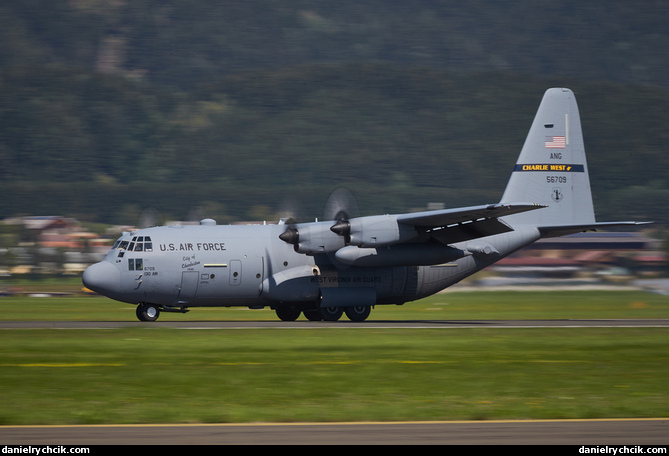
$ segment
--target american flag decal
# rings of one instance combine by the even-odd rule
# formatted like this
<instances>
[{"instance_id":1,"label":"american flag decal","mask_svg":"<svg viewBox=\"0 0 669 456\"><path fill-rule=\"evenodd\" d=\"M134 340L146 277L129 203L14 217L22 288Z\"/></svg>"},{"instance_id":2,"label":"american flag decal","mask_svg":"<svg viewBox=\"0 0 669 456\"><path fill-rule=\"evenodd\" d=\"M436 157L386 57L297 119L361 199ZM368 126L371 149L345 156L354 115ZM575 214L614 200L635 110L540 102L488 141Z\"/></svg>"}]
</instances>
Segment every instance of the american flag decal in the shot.
<instances>
[{"instance_id":1,"label":"american flag decal","mask_svg":"<svg viewBox=\"0 0 669 456\"><path fill-rule=\"evenodd\" d=\"M566 145L566 141L565 136L546 136L545 142L545 146L546 148L555 149L564 149Z\"/></svg>"}]
</instances>

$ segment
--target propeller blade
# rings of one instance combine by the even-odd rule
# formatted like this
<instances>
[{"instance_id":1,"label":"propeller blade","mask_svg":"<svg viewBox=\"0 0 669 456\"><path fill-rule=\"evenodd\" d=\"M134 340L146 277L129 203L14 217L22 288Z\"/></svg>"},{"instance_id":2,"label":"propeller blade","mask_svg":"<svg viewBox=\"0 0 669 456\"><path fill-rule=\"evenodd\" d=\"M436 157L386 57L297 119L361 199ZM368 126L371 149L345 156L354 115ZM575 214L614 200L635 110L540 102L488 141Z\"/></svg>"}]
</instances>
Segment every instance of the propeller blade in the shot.
<instances>
[{"instance_id":1,"label":"propeller blade","mask_svg":"<svg viewBox=\"0 0 669 456\"><path fill-rule=\"evenodd\" d=\"M360 215L358 203L356 198L350 190L343 188L339 188L332 192L326 203L324 212L323 221L332 220L339 221L357 217Z\"/></svg>"}]
</instances>

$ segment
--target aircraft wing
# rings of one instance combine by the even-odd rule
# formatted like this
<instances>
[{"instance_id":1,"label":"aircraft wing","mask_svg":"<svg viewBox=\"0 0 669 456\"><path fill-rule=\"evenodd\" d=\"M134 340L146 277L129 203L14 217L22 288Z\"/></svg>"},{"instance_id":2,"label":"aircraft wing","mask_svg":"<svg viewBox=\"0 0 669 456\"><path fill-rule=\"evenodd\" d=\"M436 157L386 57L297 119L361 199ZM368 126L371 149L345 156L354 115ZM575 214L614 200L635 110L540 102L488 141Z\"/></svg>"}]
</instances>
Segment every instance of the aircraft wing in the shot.
<instances>
[{"instance_id":1,"label":"aircraft wing","mask_svg":"<svg viewBox=\"0 0 669 456\"><path fill-rule=\"evenodd\" d=\"M496 204L404 214L398 216L397 222L406 225L412 226L419 231L427 233L437 241L447 244L513 231L511 227L499 218L501 217L542 208L547 206L531 203L513 203L509 204Z\"/></svg>"},{"instance_id":2,"label":"aircraft wing","mask_svg":"<svg viewBox=\"0 0 669 456\"><path fill-rule=\"evenodd\" d=\"M399 215L397 219L398 223L412 226L418 230L430 234L432 238L447 244L513 231L511 227L499 218L515 214L548 207L544 205L531 203L510 203L468 207L435 211L429 211ZM642 222L627 221L623 222L597 222L588 224L572 225L538 226L542 238L557 237L587 231L595 231L601 228L644 225L653 222Z\"/></svg>"},{"instance_id":3,"label":"aircraft wing","mask_svg":"<svg viewBox=\"0 0 669 456\"><path fill-rule=\"evenodd\" d=\"M278 237L285 242L294 245L297 252L311 255L335 252L345 246L376 247L407 243L417 243L429 241L436 241L445 245L491 235L514 231L501 217L545 207L541 205L528 203L514 203L512 204L497 204L413 213L359 217L347 220L308 223L289 225Z\"/></svg>"},{"instance_id":4,"label":"aircraft wing","mask_svg":"<svg viewBox=\"0 0 669 456\"><path fill-rule=\"evenodd\" d=\"M518 213L544 208L546 206L530 203L514 203L510 204L494 204L451 209L402 214L396 220L401 223L419 228L427 228L442 227L455 224L472 222L484 219L489 219L502 217Z\"/></svg>"}]
</instances>

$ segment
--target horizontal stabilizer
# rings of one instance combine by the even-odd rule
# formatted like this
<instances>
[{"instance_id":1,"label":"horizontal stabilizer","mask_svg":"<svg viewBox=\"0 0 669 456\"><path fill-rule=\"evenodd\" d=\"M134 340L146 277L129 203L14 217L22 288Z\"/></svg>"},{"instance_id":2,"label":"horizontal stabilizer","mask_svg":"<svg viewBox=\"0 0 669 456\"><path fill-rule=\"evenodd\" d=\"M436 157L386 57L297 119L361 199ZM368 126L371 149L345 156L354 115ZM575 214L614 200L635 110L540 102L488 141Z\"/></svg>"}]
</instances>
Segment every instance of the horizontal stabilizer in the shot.
<instances>
[{"instance_id":1,"label":"horizontal stabilizer","mask_svg":"<svg viewBox=\"0 0 669 456\"><path fill-rule=\"evenodd\" d=\"M602 222L590 224L576 225L569 225L547 226L538 227L542 238L556 237L588 231L595 231L601 228L606 228L626 226L635 226L649 224L653 222L644 222L627 221L623 222Z\"/></svg>"}]
</instances>

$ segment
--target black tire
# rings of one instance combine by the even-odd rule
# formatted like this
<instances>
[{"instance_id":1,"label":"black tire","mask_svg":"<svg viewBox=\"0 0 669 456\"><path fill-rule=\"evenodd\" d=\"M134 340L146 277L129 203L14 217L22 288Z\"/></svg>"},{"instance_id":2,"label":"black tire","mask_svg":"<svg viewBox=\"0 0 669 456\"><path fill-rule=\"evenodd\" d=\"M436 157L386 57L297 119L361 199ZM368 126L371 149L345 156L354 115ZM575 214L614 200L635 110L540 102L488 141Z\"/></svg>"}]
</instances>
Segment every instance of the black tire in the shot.
<instances>
[{"instance_id":1,"label":"black tire","mask_svg":"<svg viewBox=\"0 0 669 456\"><path fill-rule=\"evenodd\" d=\"M338 321L341 317L344 311L342 307L320 307L320 313L324 321Z\"/></svg>"},{"instance_id":2,"label":"black tire","mask_svg":"<svg viewBox=\"0 0 669 456\"><path fill-rule=\"evenodd\" d=\"M141 321L156 321L160 314L160 310L158 306L151 304L141 304L137 306L136 311L137 318Z\"/></svg>"},{"instance_id":3,"label":"black tire","mask_svg":"<svg viewBox=\"0 0 669 456\"><path fill-rule=\"evenodd\" d=\"M366 320L371 312L371 306L355 306L351 307L346 307L345 311L347 316L351 321L356 322L361 322Z\"/></svg>"},{"instance_id":4,"label":"black tire","mask_svg":"<svg viewBox=\"0 0 669 456\"><path fill-rule=\"evenodd\" d=\"M279 319L283 321L296 321L299 317L302 311L286 307L275 308L275 311Z\"/></svg>"},{"instance_id":5,"label":"black tire","mask_svg":"<svg viewBox=\"0 0 669 456\"><path fill-rule=\"evenodd\" d=\"M323 320L323 317L319 309L314 309L312 310L304 310L303 312L306 318L310 321L319 321Z\"/></svg>"}]
</instances>

